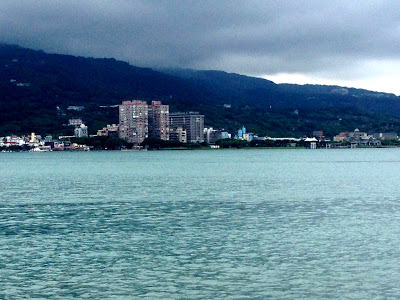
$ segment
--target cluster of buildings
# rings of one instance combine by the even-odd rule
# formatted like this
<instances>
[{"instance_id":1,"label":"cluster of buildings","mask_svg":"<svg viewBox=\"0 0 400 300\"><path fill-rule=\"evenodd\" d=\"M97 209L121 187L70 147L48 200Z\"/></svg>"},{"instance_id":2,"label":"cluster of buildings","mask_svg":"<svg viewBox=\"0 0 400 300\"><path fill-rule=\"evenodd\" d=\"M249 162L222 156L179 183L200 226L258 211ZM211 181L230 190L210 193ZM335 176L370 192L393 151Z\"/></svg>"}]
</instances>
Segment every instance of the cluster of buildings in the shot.
<instances>
[{"instance_id":1,"label":"cluster of buildings","mask_svg":"<svg viewBox=\"0 0 400 300\"><path fill-rule=\"evenodd\" d=\"M75 143L71 143L70 139L61 137L59 139L55 139L50 135L43 137L32 132L29 136L9 136L0 138L0 148L3 148L3 151L7 151L4 149L11 149L14 147L18 147L23 148L32 152L60 151L68 150L71 151L88 151L90 147Z\"/></svg>"},{"instance_id":2,"label":"cluster of buildings","mask_svg":"<svg viewBox=\"0 0 400 300\"><path fill-rule=\"evenodd\" d=\"M74 118L69 120L68 126L73 126L74 128L74 136L77 137L82 138L86 138L89 136L88 133L88 127L83 123L82 119L78 118Z\"/></svg>"},{"instance_id":3,"label":"cluster of buildings","mask_svg":"<svg viewBox=\"0 0 400 300\"><path fill-rule=\"evenodd\" d=\"M134 100L130 101L123 101L119 108L119 125L110 125L98 131L97 135L108 135L118 133L120 138L139 146L148 137L157 139L166 140L178 141L182 143L198 143L205 142L211 144L220 139L228 139L232 138L231 134L223 130L204 127L204 116L196 112L184 112L170 113L169 109L169 105L164 105L159 101L152 101L150 105L145 101L141 100ZM250 141L258 137L252 133L247 133L245 127L241 127L233 138Z\"/></svg>"},{"instance_id":4,"label":"cluster of buildings","mask_svg":"<svg viewBox=\"0 0 400 300\"><path fill-rule=\"evenodd\" d=\"M333 137L333 141L337 143L346 143L351 144L352 147L361 146L378 146L382 144L382 141L398 141L399 139L398 135L394 132L382 133L378 133L368 134L364 132L360 132L360 129L356 129L352 132L342 132L337 135Z\"/></svg>"},{"instance_id":5,"label":"cluster of buildings","mask_svg":"<svg viewBox=\"0 0 400 300\"><path fill-rule=\"evenodd\" d=\"M204 116L196 112L186 112L170 113L169 109L169 105L164 105L159 101L152 101L150 106L146 101L140 100L134 100L130 101L123 101L119 108L119 137L128 141L136 145L140 145L147 137L165 140L172 140L179 141L183 143L193 143L204 142ZM109 129L103 128L106 132Z\"/></svg>"},{"instance_id":6,"label":"cluster of buildings","mask_svg":"<svg viewBox=\"0 0 400 300\"><path fill-rule=\"evenodd\" d=\"M204 115L192 111L171 113L169 109L169 105L162 104L162 101L152 101L150 105L146 101L140 100L128 100L119 105L119 124L114 124L108 125L97 132L97 136L105 136L118 137L136 145L140 145L146 138L151 138L174 141L178 141L182 143L199 143L204 142L211 144L220 139L232 139L232 134L222 129L204 128ZM233 137L236 139L249 141L259 138L252 133L247 133L245 127L241 127Z\"/></svg>"},{"instance_id":7,"label":"cluster of buildings","mask_svg":"<svg viewBox=\"0 0 400 300\"><path fill-rule=\"evenodd\" d=\"M312 137L313 141L321 143L322 142L329 143L330 147L336 147L347 146L351 147L366 146L380 146L385 141L392 141L399 142L399 136L394 132L383 132L368 134L365 132L361 132L357 127L354 131L350 132L341 132L333 137L333 141L330 139L325 137L322 130L316 131L313 132Z\"/></svg>"},{"instance_id":8,"label":"cluster of buildings","mask_svg":"<svg viewBox=\"0 0 400 300\"><path fill-rule=\"evenodd\" d=\"M392 140L399 141L399 136L395 132L367 134L356 129L352 132L342 132L330 139L325 137L322 130L314 131L311 137L297 138L280 138L260 137L246 130L244 126L238 129L236 133L232 134L224 130L204 127L204 115L192 111L171 113L169 107L160 101L153 101L149 104L142 100L128 100L117 106L119 113L119 123L108 125L97 132L97 136L104 136L123 139L137 147L147 138L175 141L183 143L200 143L205 142L211 145L222 139L232 139L247 141L260 140L278 142L284 141L287 145L295 146L300 144L312 148L316 148L317 144L335 147L344 145L353 147L362 146L379 146L383 141ZM81 118L71 118L66 125L74 128L74 136L61 137L57 140L53 140L51 136L42 137L33 133L28 136L19 137L15 136L0 138L0 148L6 148L12 146L27 147L39 151L62 150L88 150L88 147L70 143L70 137L78 137L82 138L89 137L88 128L83 122ZM85 107L77 106L70 106L67 110L81 111Z\"/></svg>"},{"instance_id":9,"label":"cluster of buildings","mask_svg":"<svg viewBox=\"0 0 400 300\"><path fill-rule=\"evenodd\" d=\"M102 129L97 131L97 136L106 136L114 138L118 138L119 136L119 126L115 124L111 124L113 125L108 125Z\"/></svg>"},{"instance_id":10,"label":"cluster of buildings","mask_svg":"<svg viewBox=\"0 0 400 300\"><path fill-rule=\"evenodd\" d=\"M232 137L231 133L228 132L224 130L216 129L210 127L208 128L204 128L204 132L203 130L204 136L204 141L208 143L209 144L215 143L217 140L224 139L231 139Z\"/></svg>"},{"instance_id":11,"label":"cluster of buildings","mask_svg":"<svg viewBox=\"0 0 400 300\"><path fill-rule=\"evenodd\" d=\"M349 144L353 147L362 146L377 146L381 145L382 141L393 140L397 141L400 139L395 132L367 134L356 129L352 132L342 132L333 137L333 142L331 139L324 136L323 130L317 130L313 132L311 137L304 137L303 139L289 138L279 138L259 137L253 133L247 131L245 127L239 128L234 135L224 130L204 127L204 116L196 112L184 112L170 113L169 106L164 104L160 101L152 101L150 105L146 101L140 100L128 100L119 105L119 124L108 125L97 132L97 136L103 136L118 137L136 145L140 145L146 138L152 138L166 140L178 141L182 143L198 143L205 142L212 144L221 139L233 139L249 141L256 140L270 140L275 141L284 140L288 140L292 141L293 145L302 141L313 146L317 143L329 144L334 146L340 144ZM75 127L74 134L77 137L88 137L87 127L83 124L81 119L71 119L69 125Z\"/></svg>"},{"instance_id":12,"label":"cluster of buildings","mask_svg":"<svg viewBox=\"0 0 400 300\"><path fill-rule=\"evenodd\" d=\"M398 141L399 139L398 135L394 132L384 133L378 133L368 134L364 132L360 132L360 129L356 129L352 132L342 132L335 136L334 135L333 142L345 143L343 142L368 146L380 145L382 141L387 141L391 140Z\"/></svg>"},{"instance_id":13,"label":"cluster of buildings","mask_svg":"<svg viewBox=\"0 0 400 300\"><path fill-rule=\"evenodd\" d=\"M262 140L266 138L264 137L260 137L256 135L253 133L247 132L245 125L237 130L237 132L234 136L230 133L223 130L216 130L212 128L205 128L204 131L204 137L206 142L210 144L220 139L232 139L248 141L257 140Z\"/></svg>"}]
</instances>

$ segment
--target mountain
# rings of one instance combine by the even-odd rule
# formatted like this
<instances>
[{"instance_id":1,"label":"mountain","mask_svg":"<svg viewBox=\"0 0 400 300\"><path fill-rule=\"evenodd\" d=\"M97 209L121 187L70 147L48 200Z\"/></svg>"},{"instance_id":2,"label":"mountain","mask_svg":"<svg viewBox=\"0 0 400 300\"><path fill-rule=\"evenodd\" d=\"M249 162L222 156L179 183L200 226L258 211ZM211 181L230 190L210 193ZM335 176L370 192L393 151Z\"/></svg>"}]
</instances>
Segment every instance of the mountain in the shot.
<instances>
[{"instance_id":1,"label":"mountain","mask_svg":"<svg viewBox=\"0 0 400 300\"><path fill-rule=\"evenodd\" d=\"M400 98L393 94L369 91L364 89L346 88L338 86L318 85L277 84L268 80L219 71L200 71L184 69L159 69L164 73L176 76L190 81L207 89L225 99L235 99L236 103L260 107L271 106L277 108L285 108L294 109L305 108L348 107L360 108L369 111L400 115Z\"/></svg>"},{"instance_id":2,"label":"mountain","mask_svg":"<svg viewBox=\"0 0 400 300\"><path fill-rule=\"evenodd\" d=\"M173 69L155 70L132 66L125 62L107 58L89 58L52 54L11 45L1 44L0 49L0 136L11 134L26 134L33 131L42 134L71 134L71 128L64 126L70 117L81 117L88 126L91 134L108 123L118 123L118 111L116 105L127 99L161 100L171 106L171 111L197 110L206 115L206 125L233 130L244 125L251 131L262 135L279 136L294 136L309 135L312 131L322 129L329 135L346 130L353 130L357 127L363 131L400 131L400 102L398 97L392 94L374 92L365 90L333 86L278 84L268 80L220 71L208 71ZM85 110L77 111L67 109L71 106L84 106Z\"/></svg>"}]
</instances>

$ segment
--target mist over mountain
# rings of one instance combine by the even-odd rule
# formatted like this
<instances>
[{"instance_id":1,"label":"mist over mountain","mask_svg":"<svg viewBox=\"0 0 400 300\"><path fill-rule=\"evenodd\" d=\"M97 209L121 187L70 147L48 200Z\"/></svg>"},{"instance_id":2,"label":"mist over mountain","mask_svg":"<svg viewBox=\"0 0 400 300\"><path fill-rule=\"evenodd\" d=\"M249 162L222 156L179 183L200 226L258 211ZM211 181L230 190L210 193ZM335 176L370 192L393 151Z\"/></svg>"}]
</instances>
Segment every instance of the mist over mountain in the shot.
<instances>
[{"instance_id":1,"label":"mist over mountain","mask_svg":"<svg viewBox=\"0 0 400 300\"><path fill-rule=\"evenodd\" d=\"M33 131L42 134L67 134L71 129L64 126L70 117L81 117L89 127L90 132L94 133L106 124L118 122L118 111L116 105L128 99L160 100L171 106L171 111L196 110L206 115L206 125L233 131L243 125L256 134L275 136L295 136L310 135L312 131L323 129L328 136L344 130L352 130L356 127L363 131L371 132L380 131L400 131L400 100L396 95L357 89L334 86L312 85L277 84L268 80L218 71L209 71L182 69L163 69L155 70L132 66L127 63L110 58L98 59L52 54L11 45L1 44L0 52L0 136L11 134L26 134ZM85 106L83 111L68 110L68 106Z\"/></svg>"},{"instance_id":2,"label":"mist over mountain","mask_svg":"<svg viewBox=\"0 0 400 300\"><path fill-rule=\"evenodd\" d=\"M266 105L278 108L301 108L308 107L313 108L353 106L375 112L379 112L400 115L400 98L393 94L370 91L362 89L348 88L338 86L320 85L274 84L274 82L264 79L252 77L220 71L210 71L182 69L159 69L164 73L174 75L200 85L209 90L214 90L215 94L220 95L225 99L235 99L238 104L250 104L257 107L261 107ZM390 106L388 106L386 101L390 101Z\"/></svg>"}]
</instances>

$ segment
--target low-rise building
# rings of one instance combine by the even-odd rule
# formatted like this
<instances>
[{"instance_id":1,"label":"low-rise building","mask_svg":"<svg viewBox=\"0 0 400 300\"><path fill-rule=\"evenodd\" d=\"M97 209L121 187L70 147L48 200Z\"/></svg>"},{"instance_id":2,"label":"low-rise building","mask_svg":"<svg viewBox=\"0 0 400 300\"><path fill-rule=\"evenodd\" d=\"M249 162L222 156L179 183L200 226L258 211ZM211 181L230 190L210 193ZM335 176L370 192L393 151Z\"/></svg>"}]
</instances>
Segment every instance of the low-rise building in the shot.
<instances>
[{"instance_id":1,"label":"low-rise building","mask_svg":"<svg viewBox=\"0 0 400 300\"><path fill-rule=\"evenodd\" d=\"M84 110L85 108L85 106L68 106L67 110L80 111Z\"/></svg>"},{"instance_id":2,"label":"low-rise building","mask_svg":"<svg viewBox=\"0 0 400 300\"><path fill-rule=\"evenodd\" d=\"M170 132L169 136L170 140L182 142L180 143L187 143L187 131L181 127L172 127L171 129L170 127Z\"/></svg>"},{"instance_id":3,"label":"low-rise building","mask_svg":"<svg viewBox=\"0 0 400 300\"><path fill-rule=\"evenodd\" d=\"M304 143L306 147L311 149L315 149L317 148L317 144L318 140L314 137L310 138L306 138L304 141Z\"/></svg>"},{"instance_id":4,"label":"low-rise building","mask_svg":"<svg viewBox=\"0 0 400 300\"><path fill-rule=\"evenodd\" d=\"M97 131L97 136L105 136L114 137L118 137L119 126L115 124L110 124L112 125L108 125L102 129Z\"/></svg>"},{"instance_id":5,"label":"low-rise building","mask_svg":"<svg viewBox=\"0 0 400 300\"><path fill-rule=\"evenodd\" d=\"M225 131L221 131L220 135L220 139L231 139L232 137L233 136L229 133Z\"/></svg>"},{"instance_id":6,"label":"low-rise building","mask_svg":"<svg viewBox=\"0 0 400 300\"><path fill-rule=\"evenodd\" d=\"M231 134L223 130L219 129L215 129L211 127L207 128L204 128L204 141L208 143L208 144L212 144L216 142L217 140L222 139L229 139L231 138Z\"/></svg>"},{"instance_id":7,"label":"low-rise building","mask_svg":"<svg viewBox=\"0 0 400 300\"><path fill-rule=\"evenodd\" d=\"M74 131L75 138L76 137L80 138L84 137L87 138L88 136L88 128L85 124L81 124L80 126L75 128Z\"/></svg>"},{"instance_id":8,"label":"low-rise building","mask_svg":"<svg viewBox=\"0 0 400 300\"><path fill-rule=\"evenodd\" d=\"M235 137L235 139L241 140L252 141L254 138L254 134L252 133L248 133L246 130L245 126L244 126L240 129L238 129L237 134Z\"/></svg>"},{"instance_id":9,"label":"low-rise building","mask_svg":"<svg viewBox=\"0 0 400 300\"><path fill-rule=\"evenodd\" d=\"M373 133L372 136L377 139L384 141L385 140L399 140L397 133L393 132L382 133L382 132L380 133Z\"/></svg>"},{"instance_id":10,"label":"low-rise building","mask_svg":"<svg viewBox=\"0 0 400 300\"><path fill-rule=\"evenodd\" d=\"M71 118L73 119L69 119L69 121L68 126L72 126L77 127L83 124L83 123L82 119L78 118Z\"/></svg>"},{"instance_id":11,"label":"low-rise building","mask_svg":"<svg viewBox=\"0 0 400 300\"><path fill-rule=\"evenodd\" d=\"M211 127L207 128L204 128L204 141L208 143L208 144L213 143L218 139L218 131Z\"/></svg>"}]
</instances>

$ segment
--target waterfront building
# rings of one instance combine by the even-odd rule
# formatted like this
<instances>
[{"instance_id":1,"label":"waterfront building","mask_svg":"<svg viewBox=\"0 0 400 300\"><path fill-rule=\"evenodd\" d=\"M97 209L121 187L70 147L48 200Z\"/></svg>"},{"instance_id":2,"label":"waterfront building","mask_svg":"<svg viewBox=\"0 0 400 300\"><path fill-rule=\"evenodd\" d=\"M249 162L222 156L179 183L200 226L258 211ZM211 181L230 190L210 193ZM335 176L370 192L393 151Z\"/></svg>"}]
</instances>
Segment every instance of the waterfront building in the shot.
<instances>
[{"instance_id":1,"label":"waterfront building","mask_svg":"<svg viewBox=\"0 0 400 300\"><path fill-rule=\"evenodd\" d=\"M252 133L248 133L244 125L241 129L238 129L237 134L235 137L235 139L250 141L252 141L254 138L254 134Z\"/></svg>"},{"instance_id":2,"label":"waterfront building","mask_svg":"<svg viewBox=\"0 0 400 300\"><path fill-rule=\"evenodd\" d=\"M372 134L374 138L381 140L398 140L399 138L397 134L398 133L393 132L390 132L386 133L374 133Z\"/></svg>"},{"instance_id":3,"label":"waterfront building","mask_svg":"<svg viewBox=\"0 0 400 300\"><path fill-rule=\"evenodd\" d=\"M37 138L34 132L33 131L29 137L29 142L32 143L36 143L37 142Z\"/></svg>"},{"instance_id":4,"label":"waterfront building","mask_svg":"<svg viewBox=\"0 0 400 300\"><path fill-rule=\"evenodd\" d=\"M246 129L244 125L241 129L238 129L236 139L240 139L240 140L244 139L244 135L246 135Z\"/></svg>"},{"instance_id":5,"label":"waterfront building","mask_svg":"<svg viewBox=\"0 0 400 300\"><path fill-rule=\"evenodd\" d=\"M197 112L181 112L177 113L173 113L169 114L170 126L173 132L177 130L178 128L182 128L182 131L186 131L186 139L188 143L204 142L204 115L202 115ZM175 140L175 135L174 138Z\"/></svg>"},{"instance_id":6,"label":"waterfront building","mask_svg":"<svg viewBox=\"0 0 400 300\"><path fill-rule=\"evenodd\" d=\"M81 124L80 126L75 128L74 131L74 136L79 138L83 137L87 138L88 136L88 128L85 124Z\"/></svg>"},{"instance_id":7,"label":"waterfront building","mask_svg":"<svg viewBox=\"0 0 400 300\"><path fill-rule=\"evenodd\" d=\"M340 133L333 138L334 142L345 142L349 141L350 137L350 133L348 132L342 132Z\"/></svg>"},{"instance_id":8,"label":"waterfront building","mask_svg":"<svg viewBox=\"0 0 400 300\"><path fill-rule=\"evenodd\" d=\"M254 138L254 134L252 133L246 133L242 135L242 139L248 141L252 141Z\"/></svg>"},{"instance_id":9,"label":"waterfront building","mask_svg":"<svg viewBox=\"0 0 400 300\"><path fill-rule=\"evenodd\" d=\"M353 141L357 143L359 143L360 142L361 134L358 128L357 127L354 131L353 136Z\"/></svg>"},{"instance_id":10,"label":"waterfront building","mask_svg":"<svg viewBox=\"0 0 400 300\"><path fill-rule=\"evenodd\" d=\"M222 131L220 135L220 139L231 139L232 135L230 133L223 131Z\"/></svg>"},{"instance_id":11,"label":"waterfront building","mask_svg":"<svg viewBox=\"0 0 400 300\"><path fill-rule=\"evenodd\" d=\"M343 132L339 133L339 135L334 136L334 139L332 139L336 142L354 142L358 143L361 139L362 137L366 137L368 135L364 132L360 132L359 129L355 129L354 132Z\"/></svg>"},{"instance_id":12,"label":"waterfront building","mask_svg":"<svg viewBox=\"0 0 400 300\"><path fill-rule=\"evenodd\" d=\"M213 143L218 139L218 130L216 130L211 127L209 128L204 128L204 139L208 144Z\"/></svg>"},{"instance_id":13,"label":"waterfront building","mask_svg":"<svg viewBox=\"0 0 400 300\"><path fill-rule=\"evenodd\" d=\"M152 101L152 103L149 107L148 118L149 116L149 136L153 138L165 140L169 140L169 105L164 105L159 101Z\"/></svg>"},{"instance_id":14,"label":"waterfront building","mask_svg":"<svg viewBox=\"0 0 400 300\"><path fill-rule=\"evenodd\" d=\"M348 141L348 138L344 136L337 135L333 137L333 141L336 142L342 142L340 143Z\"/></svg>"},{"instance_id":15,"label":"waterfront building","mask_svg":"<svg viewBox=\"0 0 400 300\"><path fill-rule=\"evenodd\" d=\"M209 128L204 128L204 139L208 144L212 144L216 142L217 140L222 139L229 139L231 138L231 134L225 131L223 130L225 129L218 129L218 130L211 127Z\"/></svg>"},{"instance_id":16,"label":"waterfront building","mask_svg":"<svg viewBox=\"0 0 400 300\"><path fill-rule=\"evenodd\" d=\"M177 127L175 128L171 128L169 134L170 140L178 141L182 143L187 143L187 131L185 130L181 127Z\"/></svg>"},{"instance_id":17,"label":"waterfront building","mask_svg":"<svg viewBox=\"0 0 400 300\"><path fill-rule=\"evenodd\" d=\"M360 141L360 145L365 146L377 146L381 145L381 140L375 138L371 135L368 135L361 137Z\"/></svg>"},{"instance_id":18,"label":"waterfront building","mask_svg":"<svg viewBox=\"0 0 400 300\"><path fill-rule=\"evenodd\" d=\"M126 140L131 143L136 145L140 145L148 135L148 105L146 101L138 100L134 100L132 101L123 101L121 105L119 105L119 137Z\"/></svg>"},{"instance_id":19,"label":"waterfront building","mask_svg":"<svg viewBox=\"0 0 400 300\"><path fill-rule=\"evenodd\" d=\"M317 144L318 140L314 137L310 138L307 138L304 140L305 146L311 149L315 149L317 148Z\"/></svg>"},{"instance_id":20,"label":"waterfront building","mask_svg":"<svg viewBox=\"0 0 400 300\"><path fill-rule=\"evenodd\" d=\"M97 136L105 136L114 137L118 137L119 133L118 135L119 130L119 126L115 124L111 124L113 125L108 125L102 129L97 131Z\"/></svg>"}]
</instances>

